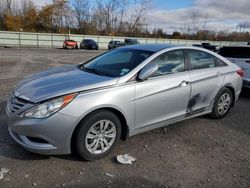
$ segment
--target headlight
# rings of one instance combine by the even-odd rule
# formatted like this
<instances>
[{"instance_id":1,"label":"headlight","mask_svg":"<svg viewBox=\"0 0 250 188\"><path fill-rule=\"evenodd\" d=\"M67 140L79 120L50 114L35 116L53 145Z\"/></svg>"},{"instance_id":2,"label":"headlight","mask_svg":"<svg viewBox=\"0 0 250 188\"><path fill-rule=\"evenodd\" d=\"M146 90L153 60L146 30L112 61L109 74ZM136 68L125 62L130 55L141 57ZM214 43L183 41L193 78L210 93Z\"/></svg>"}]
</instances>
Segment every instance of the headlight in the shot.
<instances>
[{"instance_id":1,"label":"headlight","mask_svg":"<svg viewBox=\"0 0 250 188\"><path fill-rule=\"evenodd\" d=\"M19 115L21 117L25 117L40 118L44 118L48 117L53 114L57 112L64 107L73 100L76 95L76 93L72 94L71 94L60 97L50 100L47 101L28 110L24 112Z\"/></svg>"}]
</instances>

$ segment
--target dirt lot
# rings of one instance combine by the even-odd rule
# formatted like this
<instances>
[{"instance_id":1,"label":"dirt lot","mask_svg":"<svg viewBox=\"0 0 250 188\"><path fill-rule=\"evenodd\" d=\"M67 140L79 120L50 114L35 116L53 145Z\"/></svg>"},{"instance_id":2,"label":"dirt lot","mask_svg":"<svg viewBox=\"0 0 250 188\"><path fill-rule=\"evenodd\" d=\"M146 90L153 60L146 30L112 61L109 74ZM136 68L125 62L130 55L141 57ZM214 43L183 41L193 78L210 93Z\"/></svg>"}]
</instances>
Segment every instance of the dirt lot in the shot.
<instances>
[{"instance_id":1,"label":"dirt lot","mask_svg":"<svg viewBox=\"0 0 250 188\"><path fill-rule=\"evenodd\" d=\"M179 123L129 138L125 142L121 142L109 156L102 160L94 162L89 162L81 161L78 157L73 155L63 156L42 156L33 154L27 151L15 143L8 134L5 113L5 105L7 97L18 81L27 75L54 67L66 64L78 63L98 54L102 51L96 51L49 49L30 49L0 48L0 168L9 168L11 173L5 176L0 182L0 187L94 187L149 187L158 188L170 187L250 187L250 90L243 90L239 101L227 117L222 120L213 120L202 117ZM131 165L121 165L116 163L115 159L115 155L129 153L138 159ZM113 174L112 178L105 173Z\"/></svg>"}]
</instances>

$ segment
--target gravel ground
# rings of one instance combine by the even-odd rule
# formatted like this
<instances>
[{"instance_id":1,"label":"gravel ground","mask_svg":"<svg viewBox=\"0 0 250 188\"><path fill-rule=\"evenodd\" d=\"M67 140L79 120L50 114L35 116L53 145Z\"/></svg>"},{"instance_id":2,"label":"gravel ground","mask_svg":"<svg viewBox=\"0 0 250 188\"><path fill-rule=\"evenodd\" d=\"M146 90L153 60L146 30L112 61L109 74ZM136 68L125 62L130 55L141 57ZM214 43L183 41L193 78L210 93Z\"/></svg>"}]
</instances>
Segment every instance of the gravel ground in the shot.
<instances>
[{"instance_id":1,"label":"gravel ground","mask_svg":"<svg viewBox=\"0 0 250 188\"><path fill-rule=\"evenodd\" d=\"M243 90L239 100L234 109L231 110L227 117L221 120L213 120L203 117L177 123L170 126L152 131L129 138L125 142L121 141L110 155L101 160L93 162L87 162L74 155L60 156L42 156L33 154L27 151L15 143L8 134L5 112L5 104L8 96L15 86L24 76L50 68L60 66L66 64L75 64L88 59L102 52L102 51L69 50L55 49L42 49L0 48L0 168L5 168L10 169L10 173L5 176L0 182L0 187L82 187L86 188L105 187L126 187L124 188L135 187L157 188L172 187L250 187L250 118L249 114L250 108L250 90ZM131 165L122 165L117 163L115 159L115 155L128 153L138 159Z\"/></svg>"}]
</instances>

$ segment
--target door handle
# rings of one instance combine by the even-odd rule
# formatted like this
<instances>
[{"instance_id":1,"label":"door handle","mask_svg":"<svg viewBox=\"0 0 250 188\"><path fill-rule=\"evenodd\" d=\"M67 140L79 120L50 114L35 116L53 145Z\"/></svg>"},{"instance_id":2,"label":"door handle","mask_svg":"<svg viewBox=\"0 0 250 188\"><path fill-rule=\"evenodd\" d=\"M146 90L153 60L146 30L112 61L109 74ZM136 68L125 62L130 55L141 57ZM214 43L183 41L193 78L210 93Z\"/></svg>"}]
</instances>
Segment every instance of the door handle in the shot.
<instances>
[{"instance_id":1,"label":"door handle","mask_svg":"<svg viewBox=\"0 0 250 188\"><path fill-rule=\"evenodd\" d=\"M218 76L222 76L222 73L218 71L216 74Z\"/></svg>"},{"instance_id":2,"label":"door handle","mask_svg":"<svg viewBox=\"0 0 250 188\"><path fill-rule=\"evenodd\" d=\"M179 87L185 87L190 83L187 81L182 81L179 85Z\"/></svg>"}]
</instances>

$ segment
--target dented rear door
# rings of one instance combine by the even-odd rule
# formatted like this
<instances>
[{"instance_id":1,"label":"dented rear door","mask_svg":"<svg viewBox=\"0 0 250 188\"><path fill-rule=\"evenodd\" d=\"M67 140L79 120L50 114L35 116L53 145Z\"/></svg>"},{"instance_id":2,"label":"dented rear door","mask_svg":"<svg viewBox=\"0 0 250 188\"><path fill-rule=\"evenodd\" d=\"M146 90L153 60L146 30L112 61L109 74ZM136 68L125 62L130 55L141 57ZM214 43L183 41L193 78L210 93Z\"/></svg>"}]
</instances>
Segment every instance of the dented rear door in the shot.
<instances>
[{"instance_id":1,"label":"dented rear door","mask_svg":"<svg viewBox=\"0 0 250 188\"><path fill-rule=\"evenodd\" d=\"M199 113L203 111L212 104L223 83L224 77L223 71L221 67L216 67L215 64L214 56L208 53L203 51L193 50L189 50L188 53L189 60L191 67L190 65L191 71L190 69L191 83L191 93L190 100L188 105L187 112L188 113L194 114L195 113Z\"/></svg>"}]
</instances>

